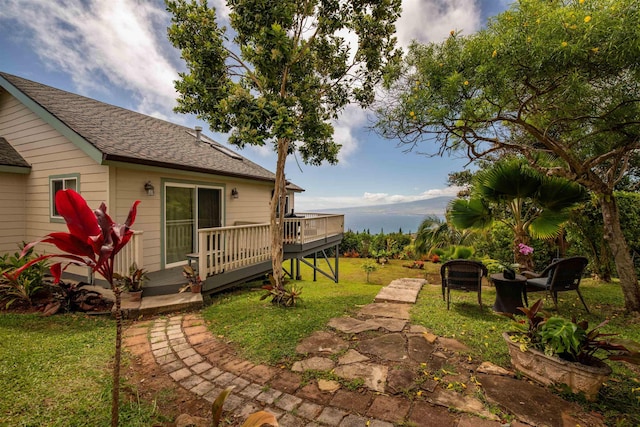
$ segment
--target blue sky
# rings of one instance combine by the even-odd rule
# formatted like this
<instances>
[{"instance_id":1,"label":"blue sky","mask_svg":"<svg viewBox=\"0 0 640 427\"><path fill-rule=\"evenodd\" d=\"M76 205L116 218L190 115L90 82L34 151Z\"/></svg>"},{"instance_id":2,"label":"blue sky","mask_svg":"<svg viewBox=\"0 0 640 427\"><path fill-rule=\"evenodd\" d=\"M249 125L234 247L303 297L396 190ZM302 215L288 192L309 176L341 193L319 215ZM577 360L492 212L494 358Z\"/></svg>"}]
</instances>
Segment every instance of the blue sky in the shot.
<instances>
[{"instance_id":1,"label":"blue sky","mask_svg":"<svg viewBox=\"0 0 640 427\"><path fill-rule=\"evenodd\" d=\"M206 124L192 117L173 113L176 97L173 82L184 68L179 52L170 45L165 36L170 17L161 0L3 0L0 9L0 70L95 99L188 126L202 126L205 132L222 143L226 142L224 136L212 133ZM307 190L295 198L297 211L319 211L323 209L411 201L442 195L455 195L456 189L446 188L447 173L464 169L467 160L457 158L432 158L414 153L404 153L396 141L382 139L369 130L372 114L350 106L335 124L335 140L343 145L338 165L308 166L291 158L286 165L287 178ZM414 39L422 42L441 41L454 29L469 35L482 27L488 18L506 9L512 0L403 0L403 15L397 24L399 45L406 46ZM260 149L250 147L240 151L242 155L270 170L275 171L275 156L270 147ZM223 0L209 0L209 4L217 7L221 19L225 20L226 8Z\"/></svg>"}]
</instances>

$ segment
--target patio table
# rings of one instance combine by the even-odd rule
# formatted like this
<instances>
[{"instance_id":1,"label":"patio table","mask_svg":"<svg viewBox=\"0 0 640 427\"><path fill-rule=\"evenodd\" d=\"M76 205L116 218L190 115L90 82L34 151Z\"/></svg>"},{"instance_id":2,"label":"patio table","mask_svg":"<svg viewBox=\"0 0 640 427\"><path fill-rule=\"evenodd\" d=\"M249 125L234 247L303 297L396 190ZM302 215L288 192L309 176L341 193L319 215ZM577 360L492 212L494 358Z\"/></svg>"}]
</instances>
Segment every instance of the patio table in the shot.
<instances>
[{"instance_id":1,"label":"patio table","mask_svg":"<svg viewBox=\"0 0 640 427\"><path fill-rule=\"evenodd\" d=\"M503 273L491 274L490 278L496 289L496 299L493 307L494 311L516 314L523 314L517 307L524 307L523 299L522 298L525 292L526 277L522 275L516 274L515 279L508 279L504 277Z\"/></svg>"}]
</instances>

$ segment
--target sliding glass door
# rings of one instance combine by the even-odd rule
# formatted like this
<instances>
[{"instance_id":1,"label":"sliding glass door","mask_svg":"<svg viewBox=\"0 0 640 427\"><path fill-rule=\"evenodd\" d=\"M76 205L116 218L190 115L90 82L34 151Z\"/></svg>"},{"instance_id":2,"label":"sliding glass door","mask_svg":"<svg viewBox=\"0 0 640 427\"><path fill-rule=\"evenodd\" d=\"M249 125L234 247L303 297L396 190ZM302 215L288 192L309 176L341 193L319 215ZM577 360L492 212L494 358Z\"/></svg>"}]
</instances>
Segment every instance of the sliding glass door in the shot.
<instances>
[{"instance_id":1,"label":"sliding glass door","mask_svg":"<svg viewBox=\"0 0 640 427\"><path fill-rule=\"evenodd\" d=\"M171 267L186 263L186 254L198 252L198 246L197 230L204 228L218 227L222 226L222 188L174 183L166 183L165 188L165 267Z\"/></svg>"}]
</instances>

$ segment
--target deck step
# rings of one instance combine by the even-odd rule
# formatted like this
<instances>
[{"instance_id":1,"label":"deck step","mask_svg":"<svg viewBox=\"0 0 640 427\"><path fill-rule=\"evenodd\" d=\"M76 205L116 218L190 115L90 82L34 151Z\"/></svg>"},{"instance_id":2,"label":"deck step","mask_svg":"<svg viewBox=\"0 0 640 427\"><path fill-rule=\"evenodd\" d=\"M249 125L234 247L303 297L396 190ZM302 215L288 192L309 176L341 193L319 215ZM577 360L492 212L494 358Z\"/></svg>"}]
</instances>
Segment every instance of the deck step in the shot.
<instances>
[{"instance_id":1,"label":"deck step","mask_svg":"<svg viewBox=\"0 0 640 427\"><path fill-rule=\"evenodd\" d=\"M180 293L175 292L167 295L147 296L143 296L140 301L132 301L126 293L122 293L121 304L121 310L125 318L134 319L143 316L149 316L166 313L189 310L196 310L203 307L203 297L201 293L184 292ZM87 285L86 289L98 291L107 300L114 301L114 296L111 290L97 286L93 287Z\"/></svg>"},{"instance_id":2,"label":"deck step","mask_svg":"<svg viewBox=\"0 0 640 427\"><path fill-rule=\"evenodd\" d=\"M121 309L125 318L134 319L144 316L149 316L187 310L197 310L203 308L203 298L201 293L183 292L185 293L176 293L165 295L143 297L140 301L132 301L125 297L122 298L121 305Z\"/></svg>"}]
</instances>

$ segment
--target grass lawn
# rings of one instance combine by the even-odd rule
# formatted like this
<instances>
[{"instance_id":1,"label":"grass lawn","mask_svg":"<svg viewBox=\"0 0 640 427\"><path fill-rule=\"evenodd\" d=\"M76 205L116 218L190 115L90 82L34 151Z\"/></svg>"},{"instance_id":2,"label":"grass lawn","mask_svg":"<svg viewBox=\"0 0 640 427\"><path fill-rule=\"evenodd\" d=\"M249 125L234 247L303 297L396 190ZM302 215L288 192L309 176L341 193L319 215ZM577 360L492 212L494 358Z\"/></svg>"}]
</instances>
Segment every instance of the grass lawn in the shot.
<instances>
[{"instance_id":1,"label":"grass lawn","mask_svg":"<svg viewBox=\"0 0 640 427\"><path fill-rule=\"evenodd\" d=\"M2 393L0 400L0 426L110 426L111 390L111 364L115 340L115 322L108 318L76 315L59 315L45 318L31 314L0 314L0 389ZM122 426L150 426L156 421L163 421L154 411L153 402L133 402L122 403L120 417ZM120 393L124 401L130 393ZM135 391L127 384L129 392Z\"/></svg>"},{"instance_id":2,"label":"grass lawn","mask_svg":"<svg viewBox=\"0 0 640 427\"><path fill-rule=\"evenodd\" d=\"M312 282L312 270L303 265L302 275L305 280L291 282L302 287L303 304L295 308L285 309L275 307L266 300L259 300L265 291L258 289L240 289L213 297L211 305L204 309L204 315L213 333L234 343L243 356L256 363L289 364L294 356L296 343L316 330L324 330L329 319L354 312L362 305L372 302L379 289L396 278L407 277L427 278L429 284L425 286L411 312L411 322L424 326L437 335L456 338L471 348L469 355L476 361L489 361L508 368L510 363L507 348L501 334L510 328L510 320L493 312L491 307L495 299L495 289L489 285L483 288L483 311L478 307L476 294L455 291L451 293L451 309L447 310L442 297L439 273L440 264L425 263L425 270L408 269L401 266L407 262L394 260L370 274L370 283L366 284L366 273L361 269L364 259L340 258L340 283L336 284L318 274L318 282ZM640 317L624 315L622 293L618 285L601 283L586 278L580 287L592 314L586 313L575 292L559 293L559 307L561 316L569 318L587 319L592 328L608 317L611 321L603 328L603 332L618 333L622 337L640 341ZM584 401L570 394L562 394L565 398L576 399L587 408L603 413L611 426L640 426L640 374L637 368L618 362L609 362L615 372L602 390L598 401L594 403ZM529 294L530 304L545 293ZM550 299L545 307L554 313L553 303Z\"/></svg>"},{"instance_id":3,"label":"grass lawn","mask_svg":"<svg viewBox=\"0 0 640 427\"><path fill-rule=\"evenodd\" d=\"M340 283L336 284L321 275L313 283L311 270L303 266L303 281L294 281L296 287L302 286L302 305L288 309L276 308L267 300L259 300L265 291L248 286L213 296L203 313L212 332L232 342L247 359L257 363L267 362L277 366L290 364L295 355L295 345L314 331L325 329L329 318L353 313L361 306L372 302L380 288L401 277L426 277L430 284L425 286L412 310L412 323L422 325L438 335L457 338L471 348L469 356L478 362L485 360L509 367L507 348L501 337L502 332L509 329L509 320L491 311L496 292L489 286L483 288L483 311L478 308L475 294L453 291L451 309L447 312L441 293L438 265L426 263L424 271L401 267L405 262L394 260L370 274L370 283L366 283L366 273L361 269L362 259L342 258L340 262ZM31 315L2 313L0 317L0 426L101 426L110 424L111 361L113 353L115 325L111 319L76 315L59 315L47 318ZM606 318L611 321L603 330L640 341L640 317L624 315L621 291L617 285L584 280L582 289L592 314L586 314L575 292L560 294L560 311L564 317L587 318L593 327ZM611 362L614 372L595 403L579 402L586 407L604 414L608 424L618 426L640 426L640 390L639 371L621 363ZM168 422L157 410L171 400L170 396L158 397L164 401L138 401L136 386L125 383L120 417L122 426L146 426Z\"/></svg>"}]
</instances>

